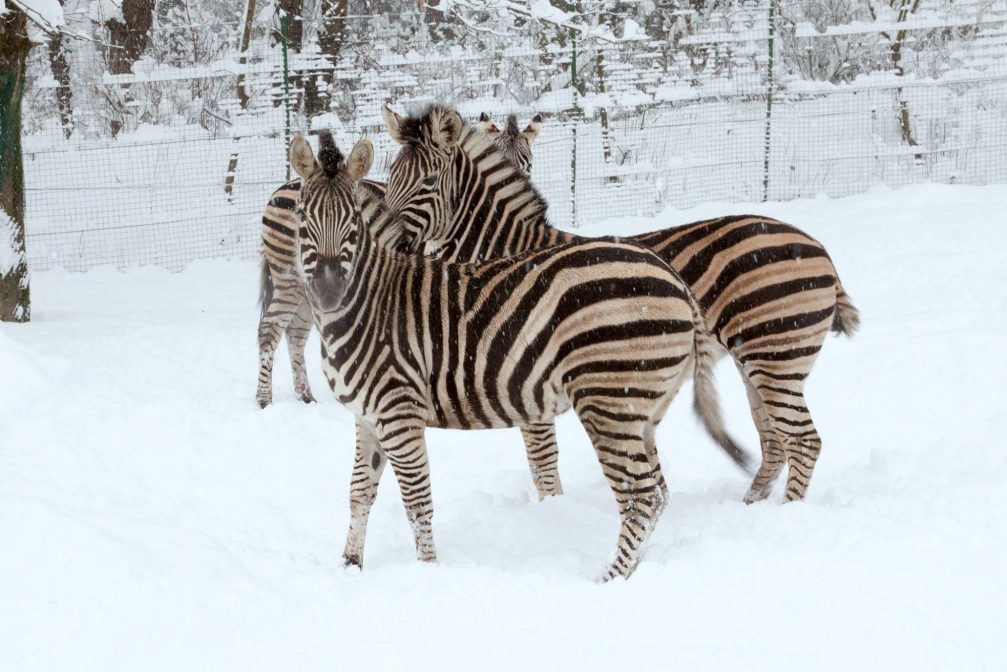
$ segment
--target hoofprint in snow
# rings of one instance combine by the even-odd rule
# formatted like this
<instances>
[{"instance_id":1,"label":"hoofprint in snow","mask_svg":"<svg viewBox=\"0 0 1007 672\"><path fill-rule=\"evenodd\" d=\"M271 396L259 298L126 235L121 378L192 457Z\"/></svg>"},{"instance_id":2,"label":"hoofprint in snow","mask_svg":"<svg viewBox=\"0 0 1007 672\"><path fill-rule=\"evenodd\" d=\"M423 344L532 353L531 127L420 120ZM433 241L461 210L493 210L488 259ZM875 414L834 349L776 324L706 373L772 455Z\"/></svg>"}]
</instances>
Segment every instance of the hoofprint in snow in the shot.
<instances>
[{"instance_id":1,"label":"hoofprint in snow","mask_svg":"<svg viewBox=\"0 0 1007 672\"><path fill-rule=\"evenodd\" d=\"M863 328L853 339L829 338L807 387L824 445L806 503L741 505L747 480L714 448L690 416L688 388L673 405L657 436L672 498L631 581L595 585L618 526L616 507L585 436L572 415L559 422L564 497L536 502L517 430L428 432L439 565L417 564L400 499L389 470L372 514L364 571L345 570L339 560L348 521L348 482L353 459L353 418L328 395L310 407L296 400L280 355L274 406L261 411L255 402L257 266L249 262L199 262L178 275L151 268L34 275L32 323L0 326L0 655L3 670L179 670L486 669L774 669L998 669L1007 658L1001 625L1007 621L1007 500L1002 341L1007 330L1007 188L929 185L842 199L712 206L590 227L585 234L629 234L719 214L755 212L794 222L825 243L863 316ZM754 450L755 436L738 376L726 361L718 370L728 426ZM315 388L324 391L316 345L308 346Z\"/></svg>"}]
</instances>

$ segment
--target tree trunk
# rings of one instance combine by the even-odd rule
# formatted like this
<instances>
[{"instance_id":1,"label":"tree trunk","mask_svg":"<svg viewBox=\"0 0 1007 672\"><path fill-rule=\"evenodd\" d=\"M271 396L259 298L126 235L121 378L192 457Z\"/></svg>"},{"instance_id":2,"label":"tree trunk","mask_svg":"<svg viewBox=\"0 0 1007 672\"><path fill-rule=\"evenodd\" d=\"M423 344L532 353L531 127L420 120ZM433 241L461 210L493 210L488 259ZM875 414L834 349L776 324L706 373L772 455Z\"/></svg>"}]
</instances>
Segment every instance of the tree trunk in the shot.
<instances>
[{"instance_id":1,"label":"tree trunk","mask_svg":"<svg viewBox=\"0 0 1007 672\"><path fill-rule=\"evenodd\" d=\"M153 11L156 0L123 0L122 5L123 22L116 18L109 19L104 23L109 32L109 45L107 63L110 73L116 75L131 73L132 66L143 54L147 46L150 29L153 23Z\"/></svg>"},{"instance_id":2,"label":"tree trunk","mask_svg":"<svg viewBox=\"0 0 1007 672\"><path fill-rule=\"evenodd\" d=\"M21 142L21 103L24 85L25 63L31 44L27 37L25 13L4 2L5 13L0 15L0 321L28 322L30 318L30 292L25 243L24 218L24 184Z\"/></svg>"},{"instance_id":3,"label":"tree trunk","mask_svg":"<svg viewBox=\"0 0 1007 672\"><path fill-rule=\"evenodd\" d=\"M305 83L305 113L308 118L327 110L333 95L333 87L335 83L334 71L344 44L344 36L348 11L348 0L321 0L322 20L318 37L318 41L321 54L331 62L331 68L309 76ZM319 90L319 83L325 92Z\"/></svg>"},{"instance_id":4,"label":"tree trunk","mask_svg":"<svg viewBox=\"0 0 1007 672\"><path fill-rule=\"evenodd\" d=\"M66 55L62 34L51 35L49 47L49 59L53 76L59 85L56 89L56 99L61 121L62 130L66 138L70 138L74 129L73 115L72 94L70 86L70 70ZM60 0L60 6L64 6L65 0Z\"/></svg>"},{"instance_id":5,"label":"tree trunk","mask_svg":"<svg viewBox=\"0 0 1007 672\"><path fill-rule=\"evenodd\" d=\"M599 114L604 165L608 166L611 162L611 137L608 112L606 105L600 105ZM604 97L606 93L606 73L604 53L603 49L599 44L596 62L597 93ZM606 24L606 18L604 13L599 13L598 22L599 29ZM611 182L618 182L617 178L609 176L606 181Z\"/></svg>"},{"instance_id":6,"label":"tree trunk","mask_svg":"<svg viewBox=\"0 0 1007 672\"><path fill-rule=\"evenodd\" d=\"M106 53L107 66L110 74L117 75L131 74L133 65L143 54L149 41L149 31L153 23L153 12L156 0L123 0L122 5L123 21L116 18L109 19L104 23L108 31L109 48ZM131 97L129 85L122 86L124 99L121 114L128 114L129 104ZM118 119L111 122L112 134L117 135L122 129L124 120Z\"/></svg>"},{"instance_id":7,"label":"tree trunk","mask_svg":"<svg viewBox=\"0 0 1007 672\"><path fill-rule=\"evenodd\" d=\"M249 46L256 5L256 0L246 0L245 18L239 48L240 55L239 64L243 66L247 61L247 50ZM225 191L228 203L233 203L233 190L239 158L239 154L236 147L229 158L225 180ZM246 86L246 79L244 74L239 74L237 81L237 93L242 111L247 111L250 100ZM233 142L239 143L236 137Z\"/></svg>"},{"instance_id":8,"label":"tree trunk","mask_svg":"<svg viewBox=\"0 0 1007 672\"><path fill-rule=\"evenodd\" d=\"M900 129L904 141L911 147L919 146L912 131L910 112L901 87L896 87L896 96ZM880 33L891 44L890 55L897 76L901 78L905 75L905 70L902 64L902 49L908 34L908 30L900 29L895 33L894 38L885 31ZM920 0L889 0L889 5L893 10L897 9L896 21L903 24L910 15L916 14L920 5ZM877 21L877 14L872 4L868 3L868 9L873 21ZM917 163L922 161L924 156L920 153L915 153L914 158Z\"/></svg>"},{"instance_id":9,"label":"tree trunk","mask_svg":"<svg viewBox=\"0 0 1007 672\"><path fill-rule=\"evenodd\" d=\"M254 19L256 8L256 0L246 0L247 4L246 6L245 19L240 44L240 53L239 64L243 66L247 63L247 51L249 46ZM242 110L247 110L250 99L246 86L246 78L243 73L238 75L237 84L237 92Z\"/></svg>"},{"instance_id":10,"label":"tree trunk","mask_svg":"<svg viewBox=\"0 0 1007 672\"><path fill-rule=\"evenodd\" d=\"M287 42L289 53L301 54L303 46L304 23L303 18L303 0L279 0L278 7L287 17ZM304 89L303 74L298 67L292 69L290 80L294 93L294 100L293 107L295 111L300 109L301 94Z\"/></svg>"}]
</instances>

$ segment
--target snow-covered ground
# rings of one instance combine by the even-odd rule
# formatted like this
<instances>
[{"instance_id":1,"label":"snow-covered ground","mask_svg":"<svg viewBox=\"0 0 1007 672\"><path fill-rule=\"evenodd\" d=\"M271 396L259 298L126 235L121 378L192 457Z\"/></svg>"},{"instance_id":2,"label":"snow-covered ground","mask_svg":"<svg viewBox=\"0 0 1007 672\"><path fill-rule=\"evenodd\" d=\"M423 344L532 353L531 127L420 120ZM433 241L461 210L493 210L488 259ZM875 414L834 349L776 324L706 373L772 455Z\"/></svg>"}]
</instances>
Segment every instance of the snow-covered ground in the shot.
<instances>
[{"instance_id":1,"label":"snow-covered ground","mask_svg":"<svg viewBox=\"0 0 1007 672\"><path fill-rule=\"evenodd\" d=\"M559 423L565 497L535 501L518 432L429 432L439 565L417 564L394 478L388 470L373 511L363 572L343 569L339 558L348 522L348 482L352 459L352 419L326 392L314 343L308 349L318 405L305 406L294 399L285 354L276 361L276 405L264 411L255 406L257 267L247 262L199 262L177 275L153 268L39 273L33 279L33 322L0 325L0 670L131 670L428 670L657 669L699 670L1006 669L1007 470L1004 337L1007 323L1007 187L946 187L929 185L842 199L707 207L592 227L587 234L636 232L727 212L757 211L795 223L825 242L864 320L855 339L829 338L807 391L825 445L806 503L741 505L747 481L706 439L689 413L691 389L677 400L657 436L673 499L630 581L595 584L615 541L617 511L585 436L571 415ZM756 443L741 385L726 361L718 371L729 426L754 450Z\"/></svg>"}]
</instances>

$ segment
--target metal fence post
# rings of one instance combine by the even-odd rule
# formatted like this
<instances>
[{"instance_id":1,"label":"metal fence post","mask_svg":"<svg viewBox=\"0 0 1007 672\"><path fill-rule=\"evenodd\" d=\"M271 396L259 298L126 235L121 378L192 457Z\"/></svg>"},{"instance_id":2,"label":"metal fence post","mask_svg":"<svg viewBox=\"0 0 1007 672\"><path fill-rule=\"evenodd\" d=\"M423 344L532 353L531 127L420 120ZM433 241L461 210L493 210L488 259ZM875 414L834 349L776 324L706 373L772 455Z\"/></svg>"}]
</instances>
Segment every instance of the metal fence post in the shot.
<instances>
[{"instance_id":1,"label":"metal fence post","mask_svg":"<svg viewBox=\"0 0 1007 672\"><path fill-rule=\"evenodd\" d=\"M290 122L290 84L288 60L288 18L285 11L280 10L280 29L281 35L284 96L285 120L284 136L285 142L284 149L285 153L284 158L284 164L286 167L286 180L290 181L290 162L286 159L289 153L291 125Z\"/></svg>"},{"instance_id":2,"label":"metal fence post","mask_svg":"<svg viewBox=\"0 0 1007 672\"><path fill-rule=\"evenodd\" d=\"M577 63L577 55L576 32L572 27L570 32L571 40L571 83L573 98L573 106L570 113L570 117L572 124L571 182L571 226L578 226L577 215L577 141L580 113L578 100Z\"/></svg>"},{"instance_id":3,"label":"metal fence post","mask_svg":"<svg viewBox=\"0 0 1007 672\"><path fill-rule=\"evenodd\" d=\"M764 149L763 201L768 201L769 191L771 139L771 116L773 96L773 87L774 83L773 76L774 48L775 16L776 0L770 0L769 5L768 48L767 91L767 100Z\"/></svg>"}]
</instances>

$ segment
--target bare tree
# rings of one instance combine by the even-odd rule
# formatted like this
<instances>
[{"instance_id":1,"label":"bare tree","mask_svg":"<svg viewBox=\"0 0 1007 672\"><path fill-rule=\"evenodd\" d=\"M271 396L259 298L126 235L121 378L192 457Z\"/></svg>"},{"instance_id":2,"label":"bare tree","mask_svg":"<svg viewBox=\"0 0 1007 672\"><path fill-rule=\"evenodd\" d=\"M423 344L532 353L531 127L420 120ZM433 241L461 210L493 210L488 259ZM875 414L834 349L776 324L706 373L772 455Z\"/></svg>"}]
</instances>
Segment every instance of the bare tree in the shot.
<instances>
[{"instance_id":1,"label":"bare tree","mask_svg":"<svg viewBox=\"0 0 1007 672\"><path fill-rule=\"evenodd\" d=\"M904 27L896 31L881 31L880 33L889 43L890 47L889 52L896 75L901 78L905 75L905 69L902 62L903 50L909 32ZM904 140L909 146L916 147L918 143L912 129L910 112L901 87L897 87L896 92L900 128ZM887 0L887 4L895 13L896 23L904 24L910 16L917 12L922 0ZM878 16L873 2L867 2L872 19L877 21ZM913 156L918 161L922 161L923 155L918 153Z\"/></svg>"},{"instance_id":2,"label":"bare tree","mask_svg":"<svg viewBox=\"0 0 1007 672\"><path fill-rule=\"evenodd\" d=\"M26 255L24 222L25 210L24 178L21 136L22 127L21 106L24 91L26 59L32 46L28 36L28 17L18 6L5 0L0 17L0 321L28 322L30 318L30 286Z\"/></svg>"},{"instance_id":3,"label":"bare tree","mask_svg":"<svg viewBox=\"0 0 1007 672\"><path fill-rule=\"evenodd\" d=\"M281 11L286 18L286 41L289 52L298 54L302 53L304 32L303 10L305 5L303 0L278 0L277 9ZM291 83L295 98L293 105L294 109L300 109L300 94L303 90L303 77L296 68L290 68L295 71L291 79Z\"/></svg>"},{"instance_id":4,"label":"bare tree","mask_svg":"<svg viewBox=\"0 0 1007 672\"><path fill-rule=\"evenodd\" d=\"M153 12L156 0L122 0L122 18L112 17L106 20L104 25L108 32L109 47L106 51L106 63L110 74L117 75L131 74L133 64L143 55L149 40L149 31L153 24ZM117 134L122 130L123 124L131 98L128 85L124 89L124 99L118 110L119 118L111 120L110 124L113 135Z\"/></svg>"},{"instance_id":5,"label":"bare tree","mask_svg":"<svg viewBox=\"0 0 1007 672\"><path fill-rule=\"evenodd\" d=\"M246 0L245 15L239 47L240 54L239 63L244 66L247 61L247 52L250 42L256 7L256 0ZM234 185L239 157L238 149L234 149L229 158L225 180L225 193L227 194L228 202L232 202ZM245 75L240 73L237 80L237 93L242 110L247 111L250 99L247 89ZM235 143L239 142L236 137Z\"/></svg>"},{"instance_id":6,"label":"bare tree","mask_svg":"<svg viewBox=\"0 0 1007 672\"><path fill-rule=\"evenodd\" d=\"M49 60L53 76L58 84L55 94L63 132L66 138L70 137L74 129L72 93L70 86L70 70L63 35L58 33L51 36L49 46ZM65 0L59 0L60 7L65 7Z\"/></svg>"},{"instance_id":7,"label":"bare tree","mask_svg":"<svg viewBox=\"0 0 1007 672\"><path fill-rule=\"evenodd\" d=\"M321 14L321 22L318 35L318 43L321 54L329 60L330 67L309 76L305 82L305 113L309 118L326 110L332 98L332 88L335 84L334 69L338 64L340 53L343 51L349 0L320 0Z\"/></svg>"}]
</instances>

